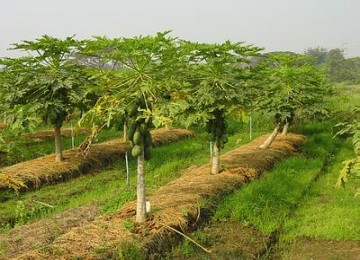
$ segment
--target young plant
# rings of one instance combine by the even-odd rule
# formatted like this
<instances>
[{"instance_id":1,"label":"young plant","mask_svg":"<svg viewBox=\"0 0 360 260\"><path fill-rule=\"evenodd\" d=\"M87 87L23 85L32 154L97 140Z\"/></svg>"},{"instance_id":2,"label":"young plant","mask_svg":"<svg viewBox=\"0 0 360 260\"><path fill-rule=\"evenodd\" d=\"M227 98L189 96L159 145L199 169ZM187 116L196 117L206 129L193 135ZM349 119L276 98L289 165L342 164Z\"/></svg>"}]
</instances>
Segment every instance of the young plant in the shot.
<instances>
[{"instance_id":1,"label":"young plant","mask_svg":"<svg viewBox=\"0 0 360 260\"><path fill-rule=\"evenodd\" d=\"M344 166L340 173L338 180L335 186L337 188L344 186L350 176L355 176L360 177L360 119L360 107L356 107L351 114L352 119L346 122L342 122L336 125L337 128L340 129L335 136L345 136L350 137L353 145L355 156L354 158L347 160L343 162Z\"/></svg>"}]
</instances>

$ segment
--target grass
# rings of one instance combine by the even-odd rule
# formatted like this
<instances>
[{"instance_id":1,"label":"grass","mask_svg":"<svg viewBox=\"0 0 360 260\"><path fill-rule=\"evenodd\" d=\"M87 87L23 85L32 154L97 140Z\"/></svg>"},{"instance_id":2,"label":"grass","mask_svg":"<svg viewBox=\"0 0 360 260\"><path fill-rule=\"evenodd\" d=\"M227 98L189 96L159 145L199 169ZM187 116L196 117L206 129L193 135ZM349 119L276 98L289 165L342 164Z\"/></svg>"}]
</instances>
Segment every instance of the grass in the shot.
<instances>
[{"instance_id":1,"label":"grass","mask_svg":"<svg viewBox=\"0 0 360 260\"><path fill-rule=\"evenodd\" d=\"M89 175L79 177L68 182L45 186L39 190L25 193L17 196L14 194L6 194L6 199L0 205L0 223L5 231L14 226L62 212L68 209L92 203L100 206L100 213L108 213L116 211L126 202L135 198L136 194L136 169L135 160L130 159L130 172L131 176L130 181L131 185L130 189L126 189L125 172L125 165L124 161L119 162L100 172ZM193 138L155 148L153 151L153 158L145 164L145 172L147 189L147 193L150 194L161 186L172 180L180 175L182 171L192 165L200 165L209 161L209 149L207 139L207 135L203 133ZM229 142L225 147L224 152L234 149L238 145L239 139L243 143L249 141L248 134L243 132L243 128L239 127L236 130L243 133L234 133L229 138ZM257 136L261 133L257 131L253 136ZM11 223L8 223L9 218Z\"/></svg>"},{"instance_id":2,"label":"grass","mask_svg":"<svg viewBox=\"0 0 360 260\"><path fill-rule=\"evenodd\" d=\"M350 144L346 142L341 147L339 153L332 161L327 173L320 177L317 184L313 186L305 197L299 208L291 219L286 220L284 227L284 235L283 239L287 240L291 240L297 237L303 236L320 239L341 240L360 240L360 221L359 217L360 207L360 197L355 195L360 185L360 178L353 178L346 184L345 188L335 189L334 187L342 167L342 162L353 155L353 151Z\"/></svg>"},{"instance_id":3,"label":"grass","mask_svg":"<svg viewBox=\"0 0 360 260\"><path fill-rule=\"evenodd\" d=\"M328 125L312 125L303 131L313 132L304 148L305 153L301 156L290 158L276 165L272 171L268 173L262 178L244 186L240 190L229 196L220 204L214 216L215 220L238 220L242 222L246 225L250 225L266 233L270 233L276 230L282 225L282 221L286 218L295 207L313 181L324 168L324 162L334 151L339 143L338 140L332 140L332 136L328 130Z\"/></svg>"}]
</instances>

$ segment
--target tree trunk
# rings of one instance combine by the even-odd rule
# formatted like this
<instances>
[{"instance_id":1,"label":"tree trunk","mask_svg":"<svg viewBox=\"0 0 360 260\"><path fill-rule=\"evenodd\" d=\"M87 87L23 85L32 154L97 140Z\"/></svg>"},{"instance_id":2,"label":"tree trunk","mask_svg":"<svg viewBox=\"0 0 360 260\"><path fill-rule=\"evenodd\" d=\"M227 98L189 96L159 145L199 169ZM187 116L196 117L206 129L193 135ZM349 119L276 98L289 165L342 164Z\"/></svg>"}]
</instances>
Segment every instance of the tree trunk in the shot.
<instances>
[{"instance_id":1,"label":"tree trunk","mask_svg":"<svg viewBox=\"0 0 360 260\"><path fill-rule=\"evenodd\" d=\"M124 142L127 142L127 126L126 121L123 126L123 133L124 131L123 136Z\"/></svg>"},{"instance_id":2,"label":"tree trunk","mask_svg":"<svg viewBox=\"0 0 360 260\"><path fill-rule=\"evenodd\" d=\"M288 132L289 122L286 122L286 124L284 126L281 134L282 136L287 135Z\"/></svg>"},{"instance_id":3,"label":"tree trunk","mask_svg":"<svg viewBox=\"0 0 360 260\"><path fill-rule=\"evenodd\" d=\"M144 170L144 147L142 143L142 153L138 156L137 161L137 202L136 217L136 221L137 223L141 223L146 221L146 206L145 191Z\"/></svg>"},{"instance_id":4,"label":"tree trunk","mask_svg":"<svg viewBox=\"0 0 360 260\"><path fill-rule=\"evenodd\" d=\"M55 145L55 161L58 162L59 162L63 161L62 149L61 138L61 126L57 125L54 126Z\"/></svg>"},{"instance_id":5,"label":"tree trunk","mask_svg":"<svg viewBox=\"0 0 360 260\"><path fill-rule=\"evenodd\" d=\"M165 129L168 130L172 129L171 128L171 123L166 123L165 125Z\"/></svg>"},{"instance_id":6,"label":"tree trunk","mask_svg":"<svg viewBox=\"0 0 360 260\"><path fill-rule=\"evenodd\" d=\"M273 130L272 134L266 139L266 141L258 148L265 149L269 148L269 147L272 143L276 137L279 131L280 127L280 125L279 125Z\"/></svg>"},{"instance_id":7,"label":"tree trunk","mask_svg":"<svg viewBox=\"0 0 360 260\"><path fill-rule=\"evenodd\" d=\"M220 171L220 147L216 144L218 144L218 139L217 137L214 143L213 150L212 164L212 168L211 173L214 174L218 174Z\"/></svg>"}]
</instances>

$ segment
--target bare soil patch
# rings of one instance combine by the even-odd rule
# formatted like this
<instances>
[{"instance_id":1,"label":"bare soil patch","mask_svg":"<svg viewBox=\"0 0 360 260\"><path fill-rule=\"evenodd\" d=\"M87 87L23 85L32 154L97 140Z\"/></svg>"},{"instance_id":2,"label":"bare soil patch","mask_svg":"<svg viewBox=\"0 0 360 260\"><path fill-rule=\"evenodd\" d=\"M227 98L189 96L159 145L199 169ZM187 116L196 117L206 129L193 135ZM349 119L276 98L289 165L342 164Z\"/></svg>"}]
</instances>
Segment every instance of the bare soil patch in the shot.
<instances>
[{"instance_id":1,"label":"bare soil patch","mask_svg":"<svg viewBox=\"0 0 360 260\"><path fill-rule=\"evenodd\" d=\"M258 148L267 136L259 137L251 143L234 150L222 156L222 165L224 169L221 174L210 175L210 164L198 167L193 167L187 171L180 177L152 194L148 198L152 205L152 210L146 223L139 225L134 224L135 202L131 202L126 205L118 213L99 218L89 224L76 227L54 239L47 252L36 250L28 252L24 256L34 259L70 259L80 257L84 259L109 258L115 256L117 247L125 243L140 246L143 254L149 257L155 257L161 255L179 240L179 236L165 226L169 226L185 233L189 232L199 226L202 222L207 220L210 212L216 202L225 194L233 191L242 184L259 177L276 162L289 155L296 152L305 139L303 136L289 134L284 137L278 137L269 150L263 150Z\"/></svg>"},{"instance_id":2,"label":"bare soil patch","mask_svg":"<svg viewBox=\"0 0 360 260\"><path fill-rule=\"evenodd\" d=\"M89 152L85 158L77 149L64 151L63 155L65 159L64 162L55 162L55 157L53 154L0 169L1 173L11 176L22 181L26 184L27 188L26 190L36 189L45 184L65 181L83 174L85 174L101 168L117 160L124 158L125 152L130 150L131 146L130 143L126 143L121 139L116 139L111 141L95 144L91 148ZM194 132L184 129L173 129L169 130L162 129L152 130L153 143L156 147L166 143L177 141L181 139L193 136ZM7 188L4 183L0 183L0 190L4 190Z\"/></svg>"},{"instance_id":3,"label":"bare soil patch","mask_svg":"<svg viewBox=\"0 0 360 260\"><path fill-rule=\"evenodd\" d=\"M324 260L333 259L360 260L360 241L342 241L322 240L318 240L310 238L303 237L303 238L298 239L290 246L288 254L288 259L300 260L305 259L313 259Z\"/></svg>"},{"instance_id":4,"label":"bare soil patch","mask_svg":"<svg viewBox=\"0 0 360 260\"><path fill-rule=\"evenodd\" d=\"M204 234L201 238L200 244L208 250L212 252L208 253L201 249L197 248L189 255L184 254L184 252L177 250L173 251L171 257L175 259L251 259L257 259L267 251L267 245L271 244L272 236L264 234L251 227L247 227L236 221L230 221L226 222L212 222L200 231Z\"/></svg>"}]
</instances>

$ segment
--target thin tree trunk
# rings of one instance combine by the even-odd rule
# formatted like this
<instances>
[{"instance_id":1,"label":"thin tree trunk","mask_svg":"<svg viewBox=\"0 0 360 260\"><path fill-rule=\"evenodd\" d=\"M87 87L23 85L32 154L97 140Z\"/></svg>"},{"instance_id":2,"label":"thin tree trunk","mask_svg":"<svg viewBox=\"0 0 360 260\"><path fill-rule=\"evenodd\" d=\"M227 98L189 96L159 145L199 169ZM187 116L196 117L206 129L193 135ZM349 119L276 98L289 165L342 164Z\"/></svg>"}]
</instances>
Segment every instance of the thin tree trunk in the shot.
<instances>
[{"instance_id":1,"label":"thin tree trunk","mask_svg":"<svg viewBox=\"0 0 360 260\"><path fill-rule=\"evenodd\" d=\"M165 129L168 130L172 129L171 128L171 123L166 123L165 125Z\"/></svg>"},{"instance_id":2,"label":"thin tree trunk","mask_svg":"<svg viewBox=\"0 0 360 260\"><path fill-rule=\"evenodd\" d=\"M54 126L55 144L55 160L56 162L60 162L63 161L62 149L61 138L61 126Z\"/></svg>"},{"instance_id":3,"label":"thin tree trunk","mask_svg":"<svg viewBox=\"0 0 360 260\"><path fill-rule=\"evenodd\" d=\"M141 223L146 221L146 205L145 192L144 171L144 147L142 144L142 153L138 156L137 161L137 202L136 217L136 221L137 223Z\"/></svg>"},{"instance_id":4,"label":"thin tree trunk","mask_svg":"<svg viewBox=\"0 0 360 260\"><path fill-rule=\"evenodd\" d=\"M249 117L249 135L251 141L252 139L253 126L252 123L252 113L250 110Z\"/></svg>"},{"instance_id":5,"label":"thin tree trunk","mask_svg":"<svg viewBox=\"0 0 360 260\"><path fill-rule=\"evenodd\" d=\"M220 171L220 148L217 144L218 142L217 137L214 143L213 153L212 162L212 168L211 173L214 174L218 174Z\"/></svg>"},{"instance_id":6,"label":"thin tree trunk","mask_svg":"<svg viewBox=\"0 0 360 260\"><path fill-rule=\"evenodd\" d=\"M126 121L123 126L123 131L124 133L123 134L124 142L127 142L127 126Z\"/></svg>"},{"instance_id":7,"label":"thin tree trunk","mask_svg":"<svg viewBox=\"0 0 360 260\"><path fill-rule=\"evenodd\" d=\"M281 134L282 136L287 135L288 132L289 122L286 122L286 124L284 126Z\"/></svg>"},{"instance_id":8,"label":"thin tree trunk","mask_svg":"<svg viewBox=\"0 0 360 260\"><path fill-rule=\"evenodd\" d=\"M267 138L265 142L261 145L260 146L261 149L265 149L269 148L269 147L272 143L276 137L279 132L280 126L279 124L273 131L271 135Z\"/></svg>"}]
</instances>

